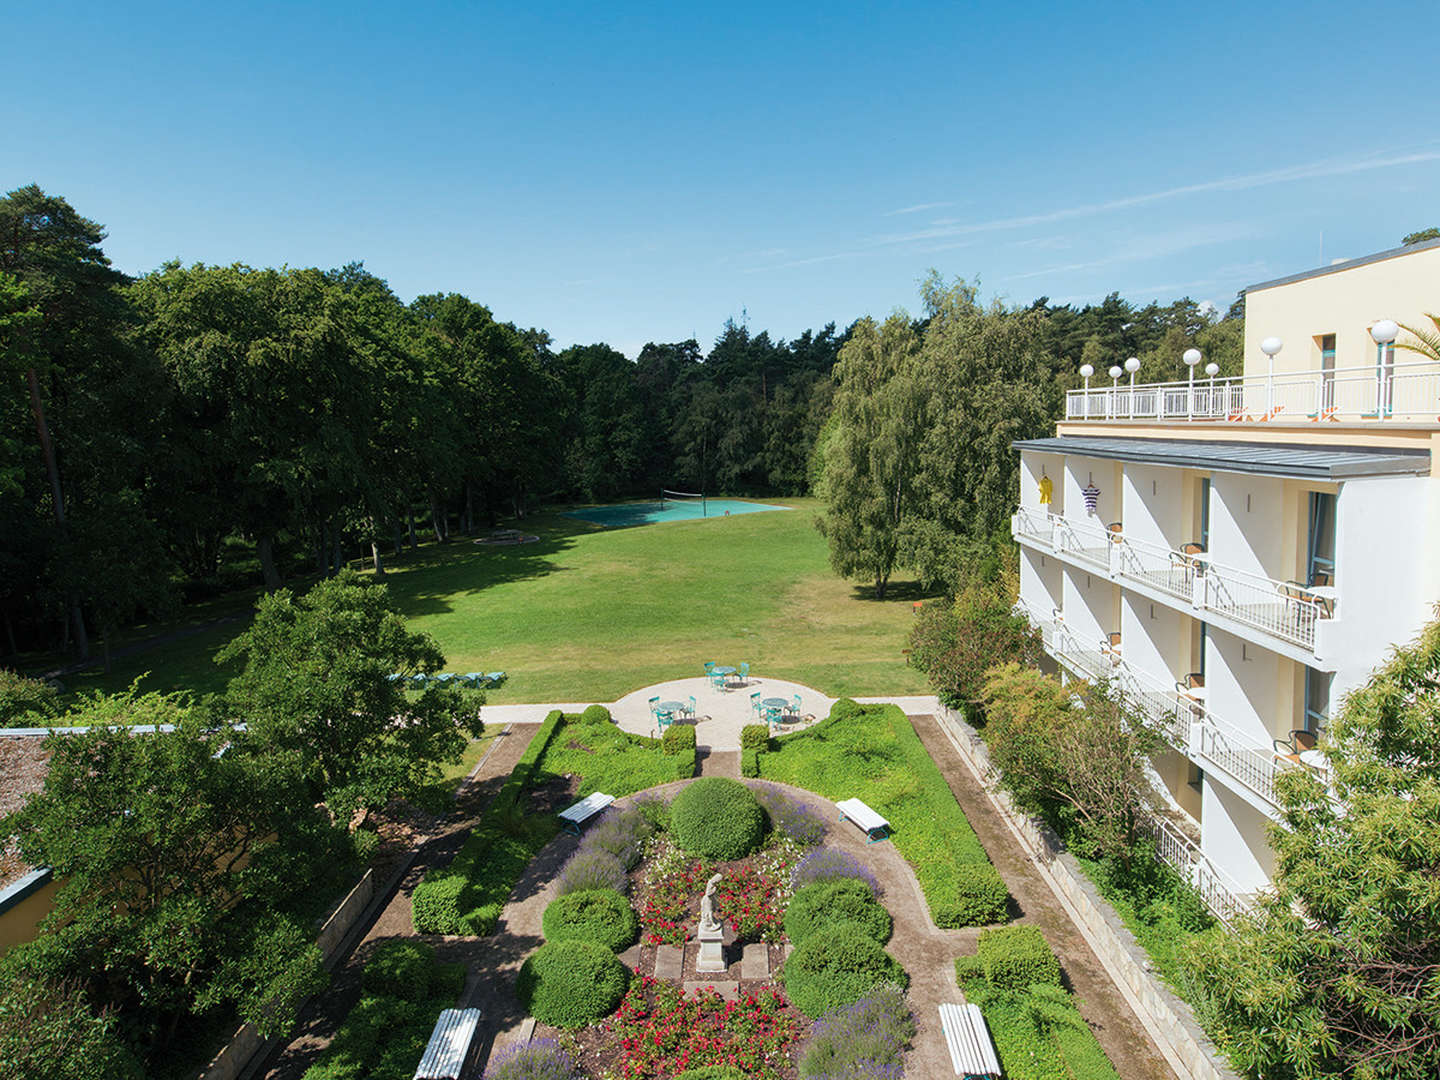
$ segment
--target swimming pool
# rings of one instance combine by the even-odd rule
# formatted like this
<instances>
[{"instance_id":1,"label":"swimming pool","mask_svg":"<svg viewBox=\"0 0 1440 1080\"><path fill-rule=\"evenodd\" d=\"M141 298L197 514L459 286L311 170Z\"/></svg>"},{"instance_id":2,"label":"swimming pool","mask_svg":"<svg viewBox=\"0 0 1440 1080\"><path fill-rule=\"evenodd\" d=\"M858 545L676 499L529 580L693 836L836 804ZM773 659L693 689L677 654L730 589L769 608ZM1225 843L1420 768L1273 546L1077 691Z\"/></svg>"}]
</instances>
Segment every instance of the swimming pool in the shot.
<instances>
[{"instance_id":1,"label":"swimming pool","mask_svg":"<svg viewBox=\"0 0 1440 1080\"><path fill-rule=\"evenodd\" d=\"M633 503L587 508L569 511L566 515L609 527L632 526L663 522L698 519L702 517L714 518L765 511L788 510L785 506L729 499L713 499L677 502L666 501L663 507L659 502Z\"/></svg>"}]
</instances>

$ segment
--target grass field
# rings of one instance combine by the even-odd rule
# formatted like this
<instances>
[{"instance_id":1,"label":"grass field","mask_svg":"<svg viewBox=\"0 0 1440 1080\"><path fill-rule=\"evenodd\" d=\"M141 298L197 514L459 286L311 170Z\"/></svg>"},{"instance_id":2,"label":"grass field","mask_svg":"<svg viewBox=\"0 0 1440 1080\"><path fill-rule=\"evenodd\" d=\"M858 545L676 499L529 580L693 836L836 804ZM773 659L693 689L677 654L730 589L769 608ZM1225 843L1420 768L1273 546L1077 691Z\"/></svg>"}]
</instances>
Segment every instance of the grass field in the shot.
<instances>
[{"instance_id":1,"label":"grass field","mask_svg":"<svg viewBox=\"0 0 1440 1080\"><path fill-rule=\"evenodd\" d=\"M519 524L541 541L514 547L479 547L462 538L426 548L391 565L385 581L413 627L436 637L453 672L506 670L510 677L502 688L488 692L490 702L613 701L634 688L699 672L703 661L747 662L762 675L799 681L833 696L924 692L922 674L907 667L901 654L917 591L905 581L893 583L886 602L871 600L869 588L834 577L827 564L825 542L812 525L819 506L814 500L783 500L794 510L608 530L557 514L532 517ZM146 671L145 689L219 691L228 677L210 658L241 626L230 621L115 661L112 673L65 677L66 688L118 690ZM169 627L143 627L125 636L131 641L168 633ZM189 611L174 629L192 629L202 621ZM207 610L227 614L237 606L233 601Z\"/></svg>"}]
</instances>

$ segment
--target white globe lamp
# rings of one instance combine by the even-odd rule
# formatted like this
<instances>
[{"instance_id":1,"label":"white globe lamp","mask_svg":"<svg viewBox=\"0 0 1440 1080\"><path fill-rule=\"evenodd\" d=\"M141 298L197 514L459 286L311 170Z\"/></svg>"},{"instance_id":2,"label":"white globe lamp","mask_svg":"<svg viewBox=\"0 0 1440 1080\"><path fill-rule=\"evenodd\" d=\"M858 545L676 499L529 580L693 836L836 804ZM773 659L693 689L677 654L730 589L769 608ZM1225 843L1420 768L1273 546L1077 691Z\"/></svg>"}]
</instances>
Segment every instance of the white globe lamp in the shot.
<instances>
[{"instance_id":1,"label":"white globe lamp","mask_svg":"<svg viewBox=\"0 0 1440 1080\"><path fill-rule=\"evenodd\" d=\"M1086 363L1080 367L1079 372L1082 377L1086 391L1088 392L1090 379L1094 373L1094 369L1093 365Z\"/></svg>"},{"instance_id":2,"label":"white globe lamp","mask_svg":"<svg viewBox=\"0 0 1440 1080\"><path fill-rule=\"evenodd\" d=\"M1261 351L1266 355L1268 360L1267 377L1267 408L1266 419L1274 415L1274 403L1273 398L1274 392L1273 371L1274 358L1283 349L1283 341L1278 337L1271 336L1262 340L1260 344Z\"/></svg>"},{"instance_id":3,"label":"white globe lamp","mask_svg":"<svg viewBox=\"0 0 1440 1080\"><path fill-rule=\"evenodd\" d=\"M1218 363L1212 361L1212 362L1206 364L1205 371L1206 374L1213 379L1218 373L1220 369Z\"/></svg>"},{"instance_id":4,"label":"white globe lamp","mask_svg":"<svg viewBox=\"0 0 1440 1080\"><path fill-rule=\"evenodd\" d=\"M1393 362L1393 344L1398 336L1400 328L1394 320L1382 319L1373 323L1369 330L1370 335L1377 345L1376 391L1377 397L1376 416L1389 416L1393 405L1392 396L1388 389L1392 375L1391 366Z\"/></svg>"},{"instance_id":5,"label":"white globe lamp","mask_svg":"<svg viewBox=\"0 0 1440 1080\"><path fill-rule=\"evenodd\" d=\"M1200 350L1192 347L1183 352L1182 359L1187 368L1187 415L1193 420L1194 406L1194 400L1193 381L1195 368L1203 358Z\"/></svg>"},{"instance_id":6,"label":"white globe lamp","mask_svg":"<svg viewBox=\"0 0 1440 1080\"><path fill-rule=\"evenodd\" d=\"M1389 319L1383 319L1374 323L1369 330L1370 336L1380 346L1392 344L1398 336L1400 328L1397 323Z\"/></svg>"}]
</instances>

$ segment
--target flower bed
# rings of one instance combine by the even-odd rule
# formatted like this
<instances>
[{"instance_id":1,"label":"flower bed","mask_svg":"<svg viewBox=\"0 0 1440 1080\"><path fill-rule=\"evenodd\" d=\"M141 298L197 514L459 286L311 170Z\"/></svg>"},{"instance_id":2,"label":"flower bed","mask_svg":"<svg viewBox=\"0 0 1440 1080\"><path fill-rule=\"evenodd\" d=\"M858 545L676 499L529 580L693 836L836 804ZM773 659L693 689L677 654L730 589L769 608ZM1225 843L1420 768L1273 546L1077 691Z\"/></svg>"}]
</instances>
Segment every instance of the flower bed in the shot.
<instances>
[{"instance_id":1,"label":"flower bed","mask_svg":"<svg viewBox=\"0 0 1440 1080\"><path fill-rule=\"evenodd\" d=\"M784 938L783 917L791 896L790 871L802 852L794 842L782 839L766 850L747 860L726 870L715 895L717 913L731 928L740 942L779 942Z\"/></svg>"},{"instance_id":2,"label":"flower bed","mask_svg":"<svg viewBox=\"0 0 1440 1080\"><path fill-rule=\"evenodd\" d=\"M762 1080L778 1080L794 1074L790 1053L802 1032L802 1023L778 988L765 987L743 993L736 1001L725 1001L715 990L701 989L687 994L675 985L646 977L635 982L612 1018L601 1025L597 1037L618 1048L612 1075L628 1080L671 1077L684 1070L710 1065L727 1065L740 1069L746 1077Z\"/></svg>"},{"instance_id":3,"label":"flower bed","mask_svg":"<svg viewBox=\"0 0 1440 1080\"><path fill-rule=\"evenodd\" d=\"M651 841L644 865L638 877L635 907L641 923L641 942L648 945L683 945L696 922L691 910L695 896L703 890L704 884L712 872L705 862L688 856L669 840L662 837Z\"/></svg>"}]
</instances>

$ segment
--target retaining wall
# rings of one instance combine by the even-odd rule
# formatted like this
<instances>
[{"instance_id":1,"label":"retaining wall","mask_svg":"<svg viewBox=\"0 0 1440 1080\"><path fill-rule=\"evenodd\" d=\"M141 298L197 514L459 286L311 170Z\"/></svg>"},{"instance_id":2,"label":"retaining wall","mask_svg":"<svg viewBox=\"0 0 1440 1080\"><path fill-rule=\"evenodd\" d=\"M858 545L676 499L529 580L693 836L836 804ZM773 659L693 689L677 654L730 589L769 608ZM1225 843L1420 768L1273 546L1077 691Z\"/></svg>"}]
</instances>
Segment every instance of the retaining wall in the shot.
<instances>
[{"instance_id":1,"label":"retaining wall","mask_svg":"<svg viewBox=\"0 0 1440 1080\"><path fill-rule=\"evenodd\" d=\"M1147 953L1046 824L1016 808L1008 793L995 786L987 749L980 735L957 712L942 706L935 715L951 734L958 751L981 781L992 804L1020 835L1026 847L1079 918L1087 938L1113 977L1124 985L1143 1012L1147 1027L1166 1042L1167 1055L1184 1080L1239 1080L1238 1074L1230 1067L1195 1020L1190 1006L1178 997L1151 971Z\"/></svg>"}]
</instances>

